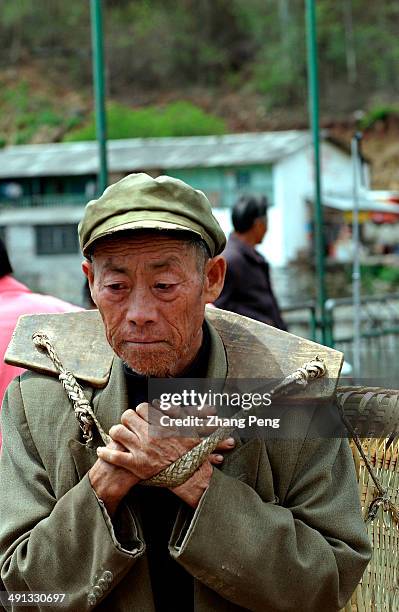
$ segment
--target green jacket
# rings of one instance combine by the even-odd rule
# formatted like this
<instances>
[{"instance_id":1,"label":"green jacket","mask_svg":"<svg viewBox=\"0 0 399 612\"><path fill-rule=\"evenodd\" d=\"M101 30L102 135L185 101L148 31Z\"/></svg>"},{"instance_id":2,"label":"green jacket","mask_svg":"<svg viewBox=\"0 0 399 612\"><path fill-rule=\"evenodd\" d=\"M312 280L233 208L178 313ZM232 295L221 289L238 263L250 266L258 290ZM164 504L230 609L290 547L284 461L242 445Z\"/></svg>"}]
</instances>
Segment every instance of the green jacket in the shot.
<instances>
[{"instance_id":1,"label":"green jacket","mask_svg":"<svg viewBox=\"0 0 399 612\"><path fill-rule=\"evenodd\" d=\"M361 516L353 461L347 440L306 439L271 442L257 439L241 443L227 456L221 469L214 469L210 485L194 514L182 503L169 543L170 554L195 578L195 612L237 612L241 610L326 612L341 609L354 590L370 558L370 546ZM91 487L87 472L96 459L95 450L82 444L78 424L60 383L53 377L29 371L11 384L5 398L2 415L3 446L0 464L0 556L1 577L7 591L56 592L68 594L67 610L78 612L93 609L116 612L153 612L154 608L144 542L133 488L121 505L112 522ZM259 374L263 370L278 376L293 365L296 351L302 363L307 350L324 353L331 360L332 351L236 315L230 316L210 311L211 355L208 375L216 377ZM113 356L108 383L100 390L86 383L84 390L105 430L118 421L128 405L124 376L121 361ZM171 585L179 599L179 584ZM43 609L38 605L26 609Z\"/></svg>"}]
</instances>

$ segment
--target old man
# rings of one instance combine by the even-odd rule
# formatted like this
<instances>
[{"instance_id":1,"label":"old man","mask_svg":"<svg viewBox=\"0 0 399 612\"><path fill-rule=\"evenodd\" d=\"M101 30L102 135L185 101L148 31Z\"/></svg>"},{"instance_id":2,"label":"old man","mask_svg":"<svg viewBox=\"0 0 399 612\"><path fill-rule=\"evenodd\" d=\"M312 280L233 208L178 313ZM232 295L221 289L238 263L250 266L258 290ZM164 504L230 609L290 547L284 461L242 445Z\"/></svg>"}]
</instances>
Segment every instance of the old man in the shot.
<instances>
[{"instance_id":1,"label":"old man","mask_svg":"<svg viewBox=\"0 0 399 612\"><path fill-rule=\"evenodd\" d=\"M24 374L9 387L3 409L3 451L0 462L0 575L11 599L17 592L30 596L32 609L46 609L40 594L65 594L63 605L73 612L88 610L156 612L174 610L203 612L300 610L313 612L339 610L351 595L369 560L370 548L360 512L353 462L347 441L335 439L243 440L238 435L225 439L183 484L168 489L140 485L198 444L197 437L149 436L147 424L156 422L159 406L146 403L149 378L227 379L253 376L280 377L283 359L294 359L298 338L237 315L213 309L205 317L205 305L216 300L223 286L225 261L220 255L226 242L205 195L174 178L132 174L108 188L100 198L88 204L79 229L85 272L113 354L110 360L101 339L102 327L98 319L99 339L92 350L99 370L107 372L101 385L84 372L86 334L95 312L72 315L78 323L57 345L60 354L76 363L74 373L92 404L97 420L112 439L104 445L94 427L92 442L85 444L77 420L58 379L38 371ZM26 356L26 367L37 369Z\"/></svg>"}]
</instances>

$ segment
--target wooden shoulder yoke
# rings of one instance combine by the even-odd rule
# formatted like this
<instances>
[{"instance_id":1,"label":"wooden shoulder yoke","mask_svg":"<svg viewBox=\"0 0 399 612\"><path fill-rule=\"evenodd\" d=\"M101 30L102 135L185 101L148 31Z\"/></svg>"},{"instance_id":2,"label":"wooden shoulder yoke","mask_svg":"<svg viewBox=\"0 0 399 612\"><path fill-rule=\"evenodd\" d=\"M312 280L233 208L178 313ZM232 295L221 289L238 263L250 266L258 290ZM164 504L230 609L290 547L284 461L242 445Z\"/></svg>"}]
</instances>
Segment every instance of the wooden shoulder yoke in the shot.
<instances>
[{"instance_id":1,"label":"wooden shoulder yoke","mask_svg":"<svg viewBox=\"0 0 399 612\"><path fill-rule=\"evenodd\" d=\"M41 373L57 376L57 371L48 356L36 348L32 340L32 335L36 332L42 332L46 334L56 348L58 354L65 368L70 371L79 379L97 387L102 387L107 384L109 377L114 354L106 339L104 329L100 315L97 309L79 312L56 314L46 314L24 315L20 317L5 355L5 362Z\"/></svg>"}]
</instances>

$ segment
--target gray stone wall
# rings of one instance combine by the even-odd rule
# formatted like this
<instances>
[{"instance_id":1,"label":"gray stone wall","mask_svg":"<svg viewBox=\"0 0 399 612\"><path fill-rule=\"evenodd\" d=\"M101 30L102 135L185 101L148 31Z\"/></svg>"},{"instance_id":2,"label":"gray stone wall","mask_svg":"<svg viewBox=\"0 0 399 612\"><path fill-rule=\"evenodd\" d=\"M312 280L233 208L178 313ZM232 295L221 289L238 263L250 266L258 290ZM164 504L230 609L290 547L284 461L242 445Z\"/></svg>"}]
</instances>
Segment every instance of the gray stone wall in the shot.
<instances>
[{"instance_id":1,"label":"gray stone wall","mask_svg":"<svg viewBox=\"0 0 399 612\"><path fill-rule=\"evenodd\" d=\"M83 293L84 277L81 267L82 257L80 253L73 254L39 255L36 248L35 225L77 223L80 219L83 209L75 209L69 210L61 209L32 209L3 211L0 216L0 226L4 227L5 240L15 277L26 285L33 291L52 295L75 304L83 305Z\"/></svg>"}]
</instances>

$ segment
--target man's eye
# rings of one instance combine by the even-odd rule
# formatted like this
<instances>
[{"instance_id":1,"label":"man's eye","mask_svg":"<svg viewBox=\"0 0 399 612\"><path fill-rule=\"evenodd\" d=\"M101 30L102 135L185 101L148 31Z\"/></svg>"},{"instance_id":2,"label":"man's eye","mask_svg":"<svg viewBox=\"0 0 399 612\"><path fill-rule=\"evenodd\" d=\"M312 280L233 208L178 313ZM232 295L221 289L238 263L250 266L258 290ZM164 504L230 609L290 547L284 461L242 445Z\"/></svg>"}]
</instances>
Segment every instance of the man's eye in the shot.
<instances>
[{"instance_id":1,"label":"man's eye","mask_svg":"<svg viewBox=\"0 0 399 612\"><path fill-rule=\"evenodd\" d=\"M174 284L168 283L156 283L155 286L156 289L164 290L165 291L170 289L174 287Z\"/></svg>"},{"instance_id":2,"label":"man's eye","mask_svg":"<svg viewBox=\"0 0 399 612\"><path fill-rule=\"evenodd\" d=\"M107 284L107 288L113 291L119 291L123 289L124 289L124 285L121 283L113 283L108 285Z\"/></svg>"}]
</instances>

